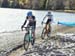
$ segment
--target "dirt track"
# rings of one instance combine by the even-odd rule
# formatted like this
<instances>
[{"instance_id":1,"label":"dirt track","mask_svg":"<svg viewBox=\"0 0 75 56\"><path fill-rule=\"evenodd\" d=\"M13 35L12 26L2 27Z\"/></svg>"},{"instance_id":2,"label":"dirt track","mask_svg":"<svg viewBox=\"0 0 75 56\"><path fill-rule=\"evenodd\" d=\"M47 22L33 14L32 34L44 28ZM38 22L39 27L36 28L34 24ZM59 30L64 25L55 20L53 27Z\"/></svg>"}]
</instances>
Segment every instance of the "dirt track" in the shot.
<instances>
[{"instance_id":1,"label":"dirt track","mask_svg":"<svg viewBox=\"0 0 75 56\"><path fill-rule=\"evenodd\" d=\"M75 27L68 27L62 26L64 27L57 26L59 27L55 26L56 28L56 30L52 32L52 35L54 35L58 32L65 33L75 33ZM11 52L9 56L22 56L20 55L24 54L25 51L23 47L21 48L20 48L15 51L13 51L12 54ZM39 37L36 41L36 43L41 43L42 41Z\"/></svg>"}]
</instances>

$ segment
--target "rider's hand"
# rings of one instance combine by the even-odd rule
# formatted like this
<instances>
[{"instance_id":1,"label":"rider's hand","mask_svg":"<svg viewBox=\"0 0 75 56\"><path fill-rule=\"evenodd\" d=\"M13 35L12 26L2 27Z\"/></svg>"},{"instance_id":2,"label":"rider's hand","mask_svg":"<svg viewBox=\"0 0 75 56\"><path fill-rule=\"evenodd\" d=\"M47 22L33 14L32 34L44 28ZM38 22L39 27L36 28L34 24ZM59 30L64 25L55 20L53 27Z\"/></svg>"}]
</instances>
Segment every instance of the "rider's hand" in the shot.
<instances>
[{"instance_id":1,"label":"rider's hand","mask_svg":"<svg viewBox=\"0 0 75 56\"><path fill-rule=\"evenodd\" d=\"M20 29L23 31L23 28Z\"/></svg>"},{"instance_id":2,"label":"rider's hand","mask_svg":"<svg viewBox=\"0 0 75 56\"><path fill-rule=\"evenodd\" d=\"M23 26L21 26L21 30L23 31Z\"/></svg>"}]
</instances>

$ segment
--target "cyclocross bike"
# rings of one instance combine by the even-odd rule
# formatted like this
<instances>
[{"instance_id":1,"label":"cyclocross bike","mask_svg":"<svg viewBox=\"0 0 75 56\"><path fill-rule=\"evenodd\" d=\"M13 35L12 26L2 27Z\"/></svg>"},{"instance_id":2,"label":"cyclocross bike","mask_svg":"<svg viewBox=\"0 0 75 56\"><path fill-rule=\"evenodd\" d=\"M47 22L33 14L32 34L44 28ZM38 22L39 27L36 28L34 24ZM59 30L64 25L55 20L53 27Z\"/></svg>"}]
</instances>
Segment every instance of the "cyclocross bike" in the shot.
<instances>
[{"instance_id":1,"label":"cyclocross bike","mask_svg":"<svg viewBox=\"0 0 75 56\"><path fill-rule=\"evenodd\" d=\"M28 30L27 31L24 37L24 49L27 51L29 47L30 43L32 44L30 45L33 45L35 41L35 39L33 39L32 28L32 26L28 27L23 27Z\"/></svg>"},{"instance_id":2,"label":"cyclocross bike","mask_svg":"<svg viewBox=\"0 0 75 56\"><path fill-rule=\"evenodd\" d=\"M48 28L44 27L41 34L41 38L44 39L46 34L49 39L51 31L50 27L51 29L50 22L47 26L47 27ZM42 25L45 24L47 24L43 22Z\"/></svg>"}]
</instances>

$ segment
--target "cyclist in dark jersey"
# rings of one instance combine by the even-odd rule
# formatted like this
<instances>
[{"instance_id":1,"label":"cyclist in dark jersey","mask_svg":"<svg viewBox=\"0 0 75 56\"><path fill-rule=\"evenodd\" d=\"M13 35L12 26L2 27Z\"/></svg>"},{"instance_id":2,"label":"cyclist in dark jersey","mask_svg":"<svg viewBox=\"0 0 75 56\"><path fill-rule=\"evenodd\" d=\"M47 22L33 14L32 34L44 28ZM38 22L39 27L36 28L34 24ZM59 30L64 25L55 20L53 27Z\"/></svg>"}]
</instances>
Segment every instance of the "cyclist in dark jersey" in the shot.
<instances>
[{"instance_id":1,"label":"cyclist in dark jersey","mask_svg":"<svg viewBox=\"0 0 75 56\"><path fill-rule=\"evenodd\" d=\"M32 32L34 40L35 38L35 34L36 24L35 15L34 17L31 11L30 10L27 14L26 19L24 23L21 27L22 31L24 26L26 27L31 26L32 26ZM28 21L28 25L27 23ZM26 26L26 24L27 24L27 25ZM26 30L27 30L27 29L26 28Z\"/></svg>"}]
</instances>

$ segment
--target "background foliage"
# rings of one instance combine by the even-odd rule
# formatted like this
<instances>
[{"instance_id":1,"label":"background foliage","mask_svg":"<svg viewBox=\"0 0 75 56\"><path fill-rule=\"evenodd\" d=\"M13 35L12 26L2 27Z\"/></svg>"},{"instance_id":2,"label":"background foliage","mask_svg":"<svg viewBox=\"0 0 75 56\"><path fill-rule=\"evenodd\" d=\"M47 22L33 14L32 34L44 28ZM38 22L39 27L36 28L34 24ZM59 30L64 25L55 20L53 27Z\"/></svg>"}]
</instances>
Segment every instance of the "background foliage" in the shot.
<instances>
[{"instance_id":1,"label":"background foliage","mask_svg":"<svg viewBox=\"0 0 75 56\"><path fill-rule=\"evenodd\" d=\"M0 0L0 7L9 8L15 8L28 9L40 9L38 10L43 9L57 10L63 10L67 9L74 10L75 8L75 0Z\"/></svg>"}]
</instances>

